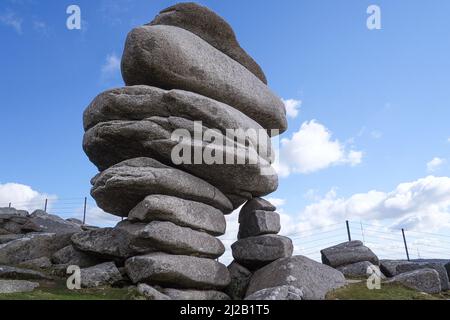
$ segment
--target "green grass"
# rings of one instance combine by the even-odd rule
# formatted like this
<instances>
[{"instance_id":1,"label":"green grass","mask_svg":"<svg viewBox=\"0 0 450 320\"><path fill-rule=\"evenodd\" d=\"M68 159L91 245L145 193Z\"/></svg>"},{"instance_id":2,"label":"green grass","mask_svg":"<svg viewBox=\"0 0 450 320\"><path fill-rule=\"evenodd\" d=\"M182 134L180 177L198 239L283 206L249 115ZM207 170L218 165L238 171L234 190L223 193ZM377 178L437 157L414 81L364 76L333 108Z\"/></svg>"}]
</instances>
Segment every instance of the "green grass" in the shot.
<instances>
[{"instance_id":1,"label":"green grass","mask_svg":"<svg viewBox=\"0 0 450 320\"><path fill-rule=\"evenodd\" d=\"M450 299L450 292L434 295L426 294L395 284L382 284L381 289L379 290L369 290L366 285L365 281L359 283L351 284L345 287L336 290L328 294L327 299L330 300L445 300Z\"/></svg>"},{"instance_id":2,"label":"green grass","mask_svg":"<svg viewBox=\"0 0 450 320\"><path fill-rule=\"evenodd\" d=\"M41 283L41 286L32 292L26 293L0 294L0 300L132 300L136 299L137 295L135 291L124 288L99 288L93 289L71 290L67 289L64 283L51 284L45 283Z\"/></svg>"}]
</instances>

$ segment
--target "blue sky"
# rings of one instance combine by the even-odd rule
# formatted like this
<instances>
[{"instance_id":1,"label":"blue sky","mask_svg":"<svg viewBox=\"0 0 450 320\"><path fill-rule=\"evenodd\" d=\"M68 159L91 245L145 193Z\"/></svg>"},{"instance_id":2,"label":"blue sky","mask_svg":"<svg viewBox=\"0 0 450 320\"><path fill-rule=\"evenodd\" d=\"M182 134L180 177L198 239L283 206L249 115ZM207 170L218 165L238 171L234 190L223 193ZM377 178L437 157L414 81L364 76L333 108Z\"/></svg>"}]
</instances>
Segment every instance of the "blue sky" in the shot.
<instances>
[{"instance_id":1,"label":"blue sky","mask_svg":"<svg viewBox=\"0 0 450 320\"><path fill-rule=\"evenodd\" d=\"M270 196L278 202L285 223L284 232L296 234L305 229L319 227L346 219L372 221L384 228L390 226L447 233L450 229L450 127L450 71L450 2L445 0L425 1L350 0L346 1L320 0L272 0L262 1L212 0L199 1L222 16L233 26L242 45L264 69L272 89L299 111L288 119L290 128L282 137L283 170L278 191ZM0 128L0 201L24 203L51 194L61 199L81 198L89 194L89 180L97 171L82 151L82 112L97 94L109 88L123 85L118 67L126 36L130 29L150 21L158 12L177 1L141 0L81 0L69 1L3 0L0 5L0 35L3 44L0 53L0 93L2 124ZM68 30L66 8L71 4L80 5L83 23L81 30ZM382 30L370 30L366 27L367 7L373 3L381 7ZM39 194L16 187L10 192L11 183L28 186ZM311 155L311 146L318 147Z\"/></svg>"}]
</instances>

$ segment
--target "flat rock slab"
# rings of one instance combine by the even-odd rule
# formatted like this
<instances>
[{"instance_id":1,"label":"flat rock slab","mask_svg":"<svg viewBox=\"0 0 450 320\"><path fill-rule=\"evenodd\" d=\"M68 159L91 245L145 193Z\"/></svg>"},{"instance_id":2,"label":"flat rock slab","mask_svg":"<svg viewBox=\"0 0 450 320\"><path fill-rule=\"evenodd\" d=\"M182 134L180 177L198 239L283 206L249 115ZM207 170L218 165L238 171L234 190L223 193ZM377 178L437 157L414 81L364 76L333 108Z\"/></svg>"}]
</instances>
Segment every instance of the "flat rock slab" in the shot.
<instances>
[{"instance_id":1,"label":"flat rock slab","mask_svg":"<svg viewBox=\"0 0 450 320\"><path fill-rule=\"evenodd\" d=\"M262 267L278 259L292 256L293 250L293 245L291 239L282 236L274 235L262 235L264 236L252 237L239 240L232 245L232 253L235 260L237 262L243 266L252 270Z\"/></svg>"},{"instance_id":2,"label":"flat rock slab","mask_svg":"<svg viewBox=\"0 0 450 320\"><path fill-rule=\"evenodd\" d=\"M217 236L225 234L226 224L225 217L221 211L211 206L202 203L183 199L176 197L161 195L152 195L147 197L134 208L130 212L128 219L133 222L170 221L180 226L187 227L200 231L204 231L212 235Z\"/></svg>"},{"instance_id":3,"label":"flat rock slab","mask_svg":"<svg viewBox=\"0 0 450 320\"><path fill-rule=\"evenodd\" d=\"M29 234L25 237L0 245L0 264L7 265L17 265L23 262L43 257L50 257L57 251L70 244L70 235L64 234L51 234L43 233L41 234Z\"/></svg>"},{"instance_id":4,"label":"flat rock slab","mask_svg":"<svg viewBox=\"0 0 450 320\"><path fill-rule=\"evenodd\" d=\"M229 273L230 271L231 281L229 285L225 291L233 300L242 300L245 296L252 275L251 271L237 263L238 262L233 261L228 267Z\"/></svg>"},{"instance_id":5,"label":"flat rock slab","mask_svg":"<svg viewBox=\"0 0 450 320\"><path fill-rule=\"evenodd\" d=\"M352 242L347 242L328 248L321 250L322 258L322 262L327 265L334 267L334 268L360 262L367 261L379 266L379 262L378 258L369 248L365 247L361 241L350 241Z\"/></svg>"},{"instance_id":6,"label":"flat rock slab","mask_svg":"<svg viewBox=\"0 0 450 320\"><path fill-rule=\"evenodd\" d=\"M250 213L243 215L240 219L239 231L238 235L238 239L241 239L268 234L278 234L281 229L281 225L279 213L268 211L257 210Z\"/></svg>"},{"instance_id":7,"label":"flat rock slab","mask_svg":"<svg viewBox=\"0 0 450 320\"><path fill-rule=\"evenodd\" d=\"M220 240L204 232L198 231L185 227L178 226L171 222L167 222L153 221L148 224L142 223L131 223L128 221L123 221L116 226L116 228L123 229L133 235L133 240L132 244L136 247L151 248L155 251L159 251L174 254L195 256L215 259L223 255L225 251L225 247Z\"/></svg>"},{"instance_id":8,"label":"flat rock slab","mask_svg":"<svg viewBox=\"0 0 450 320\"><path fill-rule=\"evenodd\" d=\"M365 278L370 276L375 273L381 277L381 279L385 279L385 277L380 270L379 266L377 266L368 261L365 261L339 267L336 269L343 273L345 277L352 278Z\"/></svg>"},{"instance_id":9,"label":"flat rock slab","mask_svg":"<svg viewBox=\"0 0 450 320\"><path fill-rule=\"evenodd\" d=\"M127 273L131 280L135 283L145 282L151 285L159 285L167 287L193 289L221 289L226 287L230 281L230 276L226 267L222 264L213 260L189 256L171 255L160 253L154 253L146 255L133 257L127 260L125 264Z\"/></svg>"},{"instance_id":10,"label":"flat rock slab","mask_svg":"<svg viewBox=\"0 0 450 320\"><path fill-rule=\"evenodd\" d=\"M152 25L169 25L179 27L189 31L195 34L217 49L221 51L244 66L267 85L267 80L260 66L242 49L237 40L234 32L230 25L225 20L209 9L196 3L180 3L161 11L159 15L149 24Z\"/></svg>"},{"instance_id":11,"label":"flat rock slab","mask_svg":"<svg viewBox=\"0 0 450 320\"><path fill-rule=\"evenodd\" d=\"M276 207L274 206L268 201L262 198L256 197L255 197L245 203L245 204L242 208L239 214L239 223L241 223L243 218L247 215L252 213L258 210L267 211L276 211Z\"/></svg>"},{"instance_id":12,"label":"flat rock slab","mask_svg":"<svg viewBox=\"0 0 450 320\"><path fill-rule=\"evenodd\" d=\"M127 85L148 85L168 89L180 89L197 93L227 104L239 110L257 122L266 129L279 129L282 134L287 128L286 112L283 102L265 84L243 66L196 35L178 27L162 25L144 26L133 29L128 35L122 60L122 75Z\"/></svg>"},{"instance_id":13,"label":"flat rock slab","mask_svg":"<svg viewBox=\"0 0 450 320\"><path fill-rule=\"evenodd\" d=\"M402 264L398 265L396 269L399 274L421 269L433 269L437 271L438 272L441 284L441 289L442 291L446 291L450 289L449 284L449 278L447 272L447 271L444 265L440 263L434 263L430 262L428 263L424 263L412 262L414 263Z\"/></svg>"},{"instance_id":14,"label":"flat rock slab","mask_svg":"<svg viewBox=\"0 0 450 320\"><path fill-rule=\"evenodd\" d=\"M33 292L35 289L39 287L39 283L32 282L19 280L0 280L0 294L6 294Z\"/></svg>"},{"instance_id":15,"label":"flat rock slab","mask_svg":"<svg viewBox=\"0 0 450 320\"><path fill-rule=\"evenodd\" d=\"M68 221L57 216L49 214L41 210L36 210L31 214L29 218L30 222L38 226L42 232L48 233L63 234L72 234L82 232L81 225Z\"/></svg>"},{"instance_id":16,"label":"flat rock slab","mask_svg":"<svg viewBox=\"0 0 450 320\"><path fill-rule=\"evenodd\" d=\"M165 295L169 296L172 300L183 301L187 300L196 301L217 301L230 300L230 297L226 294L222 292L213 290L185 290L166 288L160 289Z\"/></svg>"},{"instance_id":17,"label":"flat rock slab","mask_svg":"<svg viewBox=\"0 0 450 320\"><path fill-rule=\"evenodd\" d=\"M108 262L99 265L83 269L81 269L81 286L85 288L93 288L103 286L109 286L114 284L122 280L122 276L121 274L113 262Z\"/></svg>"},{"instance_id":18,"label":"flat rock slab","mask_svg":"<svg viewBox=\"0 0 450 320\"><path fill-rule=\"evenodd\" d=\"M154 194L161 194L179 197L188 200L205 203L214 207L224 212L231 212L233 208L232 204L221 191L203 180L180 170L166 166L153 159L147 158L138 158L122 162L106 170L95 177L92 181L93 187L91 193L100 208L109 213L120 216L126 217L132 209L142 201L149 195Z\"/></svg>"},{"instance_id":19,"label":"flat rock slab","mask_svg":"<svg viewBox=\"0 0 450 320\"><path fill-rule=\"evenodd\" d=\"M13 267L7 266L0 266L0 279L19 280L47 280L51 279L50 277L43 273L38 271L27 269Z\"/></svg>"},{"instance_id":20,"label":"flat rock slab","mask_svg":"<svg viewBox=\"0 0 450 320\"><path fill-rule=\"evenodd\" d=\"M250 296L254 293L264 289L277 287L287 285L293 286L302 290L304 300L320 300L324 299L327 293L331 291L346 285L346 280L342 273L328 266L319 263L303 256L293 256L295 257L280 259L255 272L251 280L246 296Z\"/></svg>"},{"instance_id":21,"label":"flat rock slab","mask_svg":"<svg viewBox=\"0 0 450 320\"><path fill-rule=\"evenodd\" d=\"M421 269L400 274L387 281L387 283L397 283L418 291L423 292L430 294L436 294L442 292L441 286L441 282L439 277L439 273L433 269Z\"/></svg>"},{"instance_id":22,"label":"flat rock slab","mask_svg":"<svg viewBox=\"0 0 450 320\"><path fill-rule=\"evenodd\" d=\"M299 300L303 300L303 291L299 288L292 286L286 285L282 286L273 288L264 289L260 291L256 292L249 296L244 299L247 300L256 301L261 300L271 300L286 301Z\"/></svg>"}]
</instances>

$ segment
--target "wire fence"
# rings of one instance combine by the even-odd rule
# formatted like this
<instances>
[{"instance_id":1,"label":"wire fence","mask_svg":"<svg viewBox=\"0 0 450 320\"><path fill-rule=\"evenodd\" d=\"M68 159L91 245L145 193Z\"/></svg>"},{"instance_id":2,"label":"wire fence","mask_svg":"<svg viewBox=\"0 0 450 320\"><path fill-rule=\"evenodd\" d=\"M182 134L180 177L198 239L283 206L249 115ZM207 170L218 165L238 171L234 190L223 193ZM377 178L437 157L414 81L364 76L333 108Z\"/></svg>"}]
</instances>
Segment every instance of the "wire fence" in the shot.
<instances>
[{"instance_id":1,"label":"wire fence","mask_svg":"<svg viewBox=\"0 0 450 320\"><path fill-rule=\"evenodd\" d=\"M319 227L288 234L285 235L293 240L295 255L303 255L320 262L321 258L320 250L351 240L360 240L368 247L381 259L403 260L430 259L437 259L450 260L450 234L443 234L403 229L394 229L377 223L361 221L343 221L343 222ZM94 200L89 197L71 197L73 198L50 199L37 199L25 202L0 203L0 207L13 207L17 209L25 209L31 213L35 210L41 210L66 218L75 218L86 224L95 224L98 220L93 216L92 209L98 209ZM221 238L227 248L225 259L232 259L230 245L236 241L236 237L230 238Z\"/></svg>"}]
</instances>

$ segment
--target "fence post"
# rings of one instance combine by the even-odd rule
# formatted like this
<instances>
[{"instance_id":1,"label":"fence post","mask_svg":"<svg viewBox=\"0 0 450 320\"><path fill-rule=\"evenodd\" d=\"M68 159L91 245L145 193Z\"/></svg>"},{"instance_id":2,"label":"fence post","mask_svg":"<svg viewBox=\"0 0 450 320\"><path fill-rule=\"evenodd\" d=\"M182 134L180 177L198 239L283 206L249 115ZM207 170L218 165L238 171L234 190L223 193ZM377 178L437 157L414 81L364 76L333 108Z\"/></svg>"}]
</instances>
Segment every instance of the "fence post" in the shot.
<instances>
[{"instance_id":1,"label":"fence post","mask_svg":"<svg viewBox=\"0 0 450 320\"><path fill-rule=\"evenodd\" d=\"M349 222L347 219L346 224L346 225L348 237L349 242L353 240L351 238L350 225L349 227Z\"/></svg>"},{"instance_id":2,"label":"fence post","mask_svg":"<svg viewBox=\"0 0 450 320\"><path fill-rule=\"evenodd\" d=\"M85 225L86 219L87 203L87 197L85 197L84 200L83 218L83 225Z\"/></svg>"},{"instance_id":3,"label":"fence post","mask_svg":"<svg viewBox=\"0 0 450 320\"><path fill-rule=\"evenodd\" d=\"M406 239L405 235L405 231L402 227L402 232L404 243L406 253L407 257L407 260L410 261L410 258L408 248Z\"/></svg>"},{"instance_id":4,"label":"fence post","mask_svg":"<svg viewBox=\"0 0 450 320\"><path fill-rule=\"evenodd\" d=\"M9 208L11 208L12 204L13 203L9 202Z\"/></svg>"},{"instance_id":5,"label":"fence post","mask_svg":"<svg viewBox=\"0 0 450 320\"><path fill-rule=\"evenodd\" d=\"M45 199L44 213L45 212L47 212L48 200L49 199Z\"/></svg>"}]
</instances>

